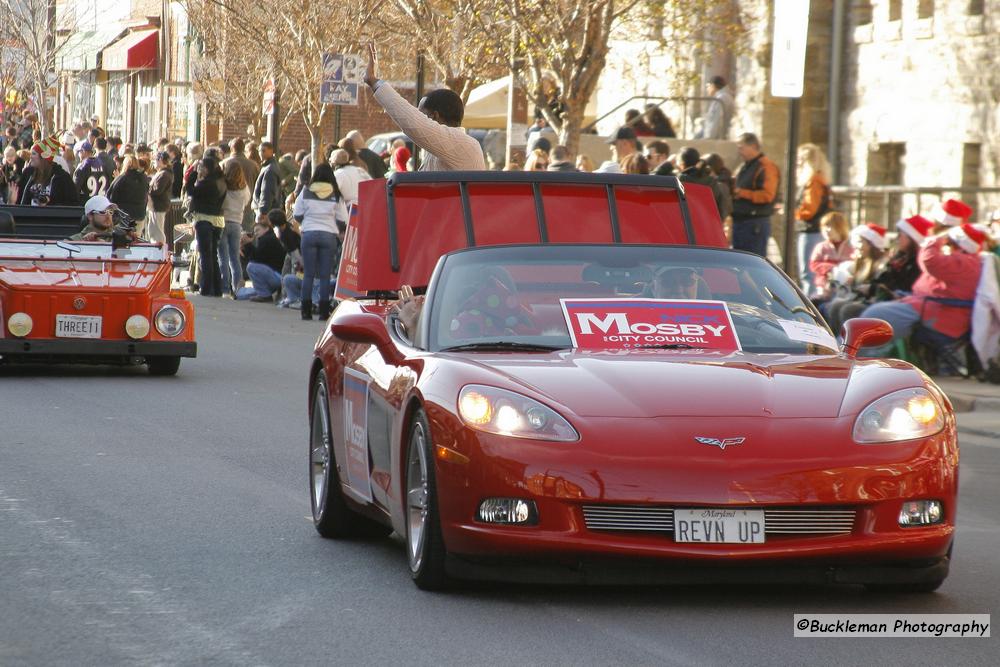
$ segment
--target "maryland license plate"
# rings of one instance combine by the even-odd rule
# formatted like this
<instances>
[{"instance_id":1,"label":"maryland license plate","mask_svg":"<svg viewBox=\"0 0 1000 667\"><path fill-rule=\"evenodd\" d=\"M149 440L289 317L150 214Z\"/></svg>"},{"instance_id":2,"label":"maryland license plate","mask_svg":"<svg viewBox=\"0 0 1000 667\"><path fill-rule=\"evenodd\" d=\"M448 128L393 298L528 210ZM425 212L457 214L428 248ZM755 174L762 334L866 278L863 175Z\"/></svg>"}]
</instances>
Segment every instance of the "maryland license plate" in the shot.
<instances>
[{"instance_id":1,"label":"maryland license plate","mask_svg":"<svg viewBox=\"0 0 1000 667\"><path fill-rule=\"evenodd\" d=\"M674 509L674 538L676 542L701 543L765 543L765 519L763 510L729 509L700 508L698 509Z\"/></svg>"},{"instance_id":2,"label":"maryland license plate","mask_svg":"<svg viewBox=\"0 0 1000 667\"><path fill-rule=\"evenodd\" d=\"M69 315L59 314L56 317L56 322L55 337L81 338L100 338L102 330L102 316Z\"/></svg>"}]
</instances>

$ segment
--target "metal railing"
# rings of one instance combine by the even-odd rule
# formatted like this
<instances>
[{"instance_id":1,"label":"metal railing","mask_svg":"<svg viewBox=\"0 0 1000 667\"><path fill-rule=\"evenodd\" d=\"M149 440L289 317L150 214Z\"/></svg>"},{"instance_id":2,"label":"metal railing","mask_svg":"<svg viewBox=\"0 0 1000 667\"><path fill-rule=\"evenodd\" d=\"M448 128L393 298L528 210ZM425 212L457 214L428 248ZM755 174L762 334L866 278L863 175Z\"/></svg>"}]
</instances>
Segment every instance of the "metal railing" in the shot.
<instances>
[{"instance_id":1,"label":"metal railing","mask_svg":"<svg viewBox=\"0 0 1000 667\"><path fill-rule=\"evenodd\" d=\"M581 129L583 133L591 132L600 122L627 107L637 100L654 103L658 108L669 102L680 103L682 109L680 130L674 127L675 132L678 138L690 138L687 133L689 117L688 108L689 103L698 102L704 102L720 104L719 100L714 97L700 96L694 96L688 97L684 96L666 97L635 95L625 100ZM640 120L641 116L628 124L630 125Z\"/></svg>"},{"instance_id":2,"label":"metal railing","mask_svg":"<svg viewBox=\"0 0 1000 667\"><path fill-rule=\"evenodd\" d=\"M958 198L973 208L972 221L987 222L992 211L1000 207L1000 187L918 187L889 185L875 186L835 186L832 189L836 209L845 214L852 226L873 222L892 230L897 220L915 215L929 213L935 204L949 198Z\"/></svg>"}]
</instances>

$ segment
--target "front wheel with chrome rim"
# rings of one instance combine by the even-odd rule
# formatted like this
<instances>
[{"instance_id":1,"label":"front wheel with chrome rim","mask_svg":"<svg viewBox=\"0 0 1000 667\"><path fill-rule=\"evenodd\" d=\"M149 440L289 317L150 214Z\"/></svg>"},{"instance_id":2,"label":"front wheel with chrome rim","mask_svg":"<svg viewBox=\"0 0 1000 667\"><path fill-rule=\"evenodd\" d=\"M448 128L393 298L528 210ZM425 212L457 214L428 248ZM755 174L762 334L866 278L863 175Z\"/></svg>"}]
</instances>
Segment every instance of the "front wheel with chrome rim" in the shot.
<instances>
[{"instance_id":1,"label":"front wheel with chrome rim","mask_svg":"<svg viewBox=\"0 0 1000 667\"><path fill-rule=\"evenodd\" d=\"M440 527L432 445L428 421L422 409L415 411L411 425L406 460L406 540L411 576L418 587L425 590L439 590L446 587L448 580L445 570L446 553Z\"/></svg>"},{"instance_id":2,"label":"front wheel with chrome rim","mask_svg":"<svg viewBox=\"0 0 1000 667\"><path fill-rule=\"evenodd\" d=\"M320 370L315 380L312 393L313 397L310 418L310 491L313 523L318 533L326 538L340 539L355 537L383 537L391 532L389 528L357 513L348 506L343 496L333 449L333 436L329 408L329 386L325 371Z\"/></svg>"}]
</instances>

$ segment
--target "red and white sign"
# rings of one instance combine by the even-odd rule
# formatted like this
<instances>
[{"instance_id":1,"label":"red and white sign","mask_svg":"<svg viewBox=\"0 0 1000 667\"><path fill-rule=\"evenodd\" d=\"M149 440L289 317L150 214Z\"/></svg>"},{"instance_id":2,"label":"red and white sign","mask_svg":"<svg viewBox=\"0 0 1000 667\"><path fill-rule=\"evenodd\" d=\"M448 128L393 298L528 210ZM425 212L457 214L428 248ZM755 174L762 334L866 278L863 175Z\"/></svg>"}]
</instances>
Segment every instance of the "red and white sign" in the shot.
<instances>
[{"instance_id":1,"label":"red and white sign","mask_svg":"<svg viewBox=\"0 0 1000 667\"><path fill-rule=\"evenodd\" d=\"M724 301L637 299L560 299L574 348L596 350L638 349L674 345L699 349L733 351L741 349L727 305Z\"/></svg>"},{"instance_id":2,"label":"red and white sign","mask_svg":"<svg viewBox=\"0 0 1000 667\"><path fill-rule=\"evenodd\" d=\"M275 80L273 78L265 80L263 90L262 115L266 116L274 113L274 107L276 92L276 87Z\"/></svg>"},{"instance_id":3,"label":"red and white sign","mask_svg":"<svg viewBox=\"0 0 1000 667\"><path fill-rule=\"evenodd\" d=\"M355 203L351 208L349 220L344 237L344 241L337 276L334 297L337 301L352 299L365 296L366 292L361 291L358 286L358 235L359 227L358 208Z\"/></svg>"}]
</instances>

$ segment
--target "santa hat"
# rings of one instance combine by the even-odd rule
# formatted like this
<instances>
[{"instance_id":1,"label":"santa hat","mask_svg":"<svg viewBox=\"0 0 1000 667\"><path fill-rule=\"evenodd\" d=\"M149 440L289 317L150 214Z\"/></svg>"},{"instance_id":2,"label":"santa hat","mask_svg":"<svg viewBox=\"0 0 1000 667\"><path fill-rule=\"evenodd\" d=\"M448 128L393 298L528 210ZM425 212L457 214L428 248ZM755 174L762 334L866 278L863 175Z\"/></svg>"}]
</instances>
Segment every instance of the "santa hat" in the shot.
<instances>
[{"instance_id":1,"label":"santa hat","mask_svg":"<svg viewBox=\"0 0 1000 667\"><path fill-rule=\"evenodd\" d=\"M867 240L875 247L880 250L885 250L888 245L888 241L886 237L887 229L874 223L870 223L858 227L853 230L854 235Z\"/></svg>"},{"instance_id":2,"label":"santa hat","mask_svg":"<svg viewBox=\"0 0 1000 667\"><path fill-rule=\"evenodd\" d=\"M955 199L949 199L944 202L937 205L931 213L931 219L940 224L950 226L955 226L962 225L972 214L972 208L959 200Z\"/></svg>"},{"instance_id":3,"label":"santa hat","mask_svg":"<svg viewBox=\"0 0 1000 667\"><path fill-rule=\"evenodd\" d=\"M916 215L911 217L897 222L897 227L898 231L906 234L919 245L923 243L934 227L934 223L926 219L919 215Z\"/></svg>"},{"instance_id":4,"label":"santa hat","mask_svg":"<svg viewBox=\"0 0 1000 667\"><path fill-rule=\"evenodd\" d=\"M980 252L982 245L986 240L986 236L982 231L970 224L966 223L948 230L948 237L959 247L964 251L970 254L977 254Z\"/></svg>"},{"instance_id":5,"label":"santa hat","mask_svg":"<svg viewBox=\"0 0 1000 667\"><path fill-rule=\"evenodd\" d=\"M51 161L61 153L61 143L59 137L55 136L50 136L34 144L31 148L31 152L38 153L41 158Z\"/></svg>"}]
</instances>

